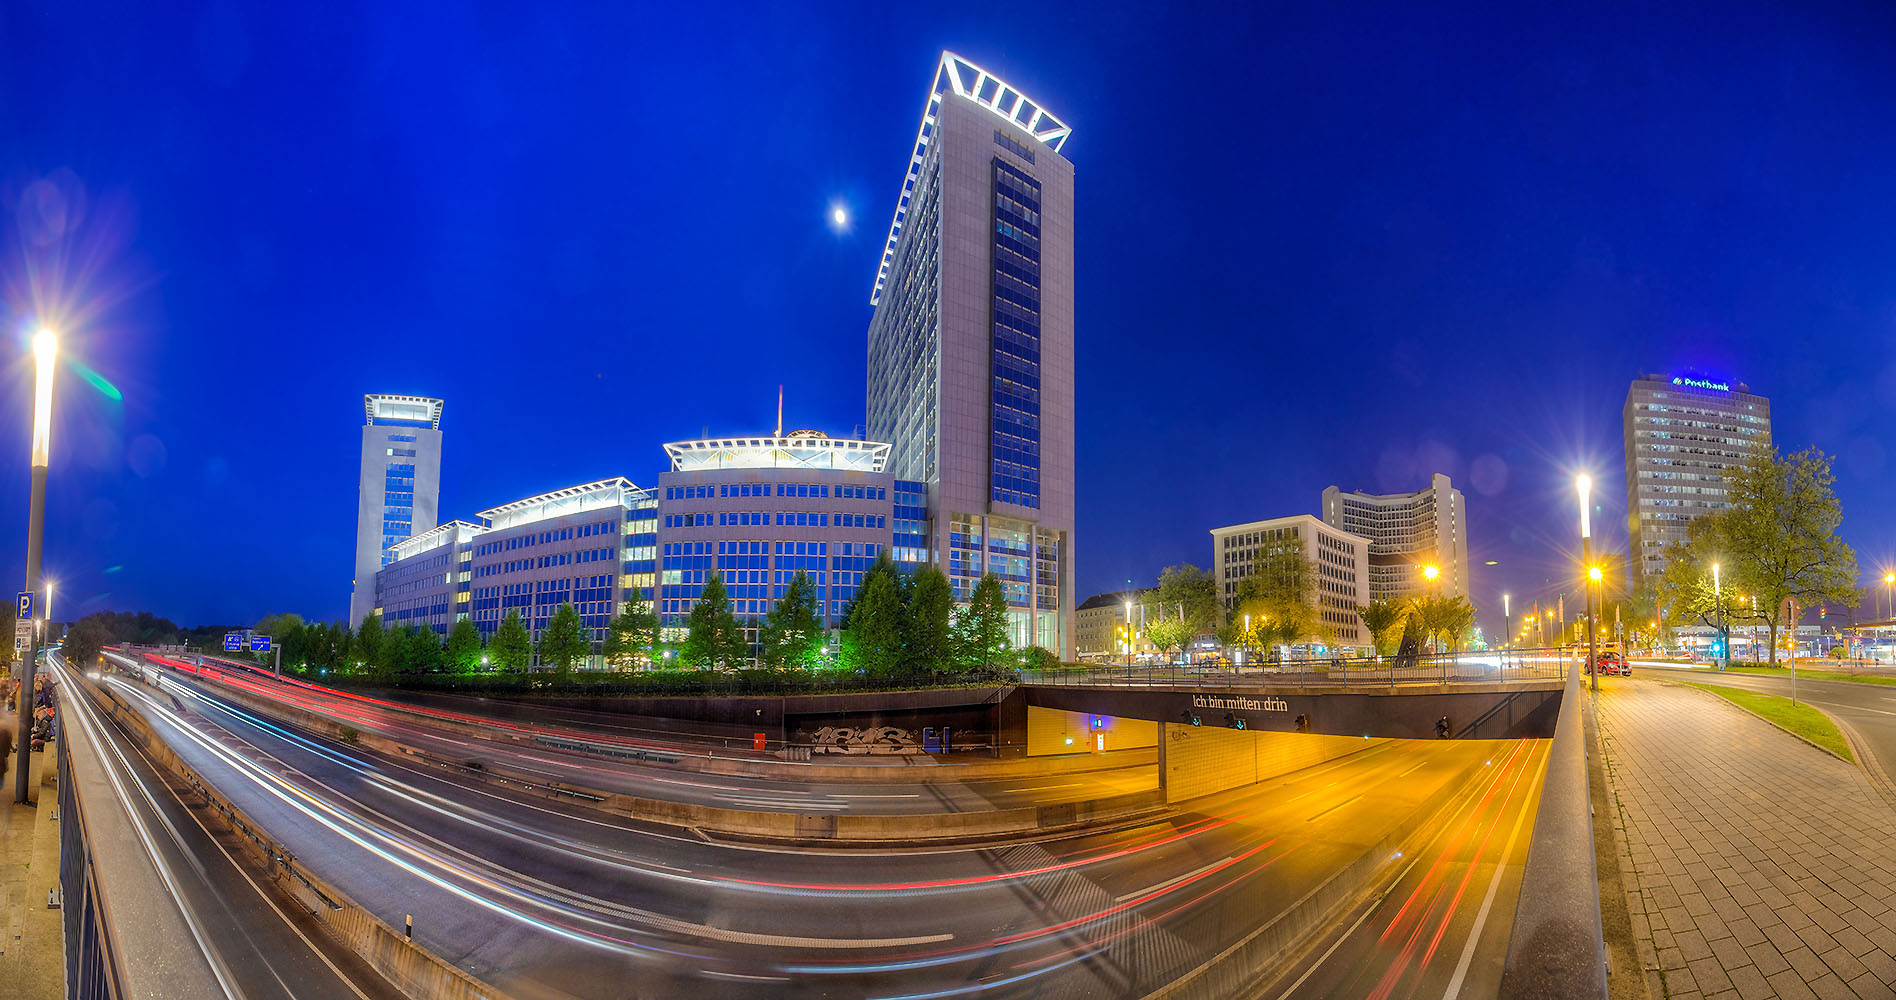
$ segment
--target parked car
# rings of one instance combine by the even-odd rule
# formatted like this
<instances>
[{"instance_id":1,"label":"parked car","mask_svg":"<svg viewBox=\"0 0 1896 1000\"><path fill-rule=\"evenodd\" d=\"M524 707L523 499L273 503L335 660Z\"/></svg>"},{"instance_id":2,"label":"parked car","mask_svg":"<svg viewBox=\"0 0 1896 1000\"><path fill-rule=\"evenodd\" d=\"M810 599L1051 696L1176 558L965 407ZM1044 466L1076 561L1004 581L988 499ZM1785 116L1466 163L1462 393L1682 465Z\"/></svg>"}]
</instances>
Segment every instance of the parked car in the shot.
<instances>
[{"instance_id":1,"label":"parked car","mask_svg":"<svg viewBox=\"0 0 1896 1000\"><path fill-rule=\"evenodd\" d=\"M1598 665L1600 673L1607 676L1617 675L1630 676L1631 672L1629 664L1621 653L1609 650L1598 654ZM1593 671L1593 663L1589 662L1587 671L1590 675Z\"/></svg>"}]
</instances>

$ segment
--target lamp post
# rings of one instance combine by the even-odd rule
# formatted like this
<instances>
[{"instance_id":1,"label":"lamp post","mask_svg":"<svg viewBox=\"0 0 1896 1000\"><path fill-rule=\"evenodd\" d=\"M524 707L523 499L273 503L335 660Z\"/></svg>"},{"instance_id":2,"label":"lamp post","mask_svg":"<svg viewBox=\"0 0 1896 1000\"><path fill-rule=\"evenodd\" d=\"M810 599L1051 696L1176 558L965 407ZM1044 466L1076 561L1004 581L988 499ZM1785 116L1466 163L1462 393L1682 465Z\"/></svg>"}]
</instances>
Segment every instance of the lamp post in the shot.
<instances>
[{"instance_id":1,"label":"lamp post","mask_svg":"<svg viewBox=\"0 0 1896 1000\"><path fill-rule=\"evenodd\" d=\"M25 591L37 595L42 591L41 576L46 487L50 450L50 424L54 375L58 348L57 335L43 328L33 339L32 346L36 361L35 399L31 445L31 477ZM36 664L45 612L43 607L36 611L26 656L17 672L21 683L18 710L16 742L19 754L16 782L16 803L28 803L31 746L30 733Z\"/></svg>"},{"instance_id":2,"label":"lamp post","mask_svg":"<svg viewBox=\"0 0 1896 1000\"><path fill-rule=\"evenodd\" d=\"M1594 597L1592 583L1599 580L1599 569L1592 565L1590 537L1590 476L1583 474L1575 478L1580 507L1580 524L1583 549L1583 565L1587 569L1586 605L1588 640L1588 667L1591 673L1591 686L1596 695L1599 689L1599 671L1597 663L1597 626L1594 616Z\"/></svg>"},{"instance_id":3,"label":"lamp post","mask_svg":"<svg viewBox=\"0 0 1896 1000\"><path fill-rule=\"evenodd\" d=\"M1720 657L1721 661L1728 662L1729 657L1728 648L1728 638L1725 633L1724 613L1722 603L1722 590L1720 576L1720 563L1714 563L1712 568L1714 580L1715 601L1721 650Z\"/></svg>"},{"instance_id":4,"label":"lamp post","mask_svg":"<svg viewBox=\"0 0 1896 1000\"><path fill-rule=\"evenodd\" d=\"M1251 640L1251 617L1248 613L1243 616L1244 626L1242 647L1245 654L1245 659L1250 660L1248 653Z\"/></svg>"},{"instance_id":5,"label":"lamp post","mask_svg":"<svg viewBox=\"0 0 1896 1000\"><path fill-rule=\"evenodd\" d=\"M1126 640L1128 680L1132 678L1133 656L1133 641L1135 637L1132 620L1132 601L1129 599L1124 602L1126 627Z\"/></svg>"},{"instance_id":6,"label":"lamp post","mask_svg":"<svg viewBox=\"0 0 1896 1000\"><path fill-rule=\"evenodd\" d=\"M1502 664L1505 669L1507 650L1512 641L1510 594L1503 593L1504 611L1503 654Z\"/></svg>"}]
</instances>

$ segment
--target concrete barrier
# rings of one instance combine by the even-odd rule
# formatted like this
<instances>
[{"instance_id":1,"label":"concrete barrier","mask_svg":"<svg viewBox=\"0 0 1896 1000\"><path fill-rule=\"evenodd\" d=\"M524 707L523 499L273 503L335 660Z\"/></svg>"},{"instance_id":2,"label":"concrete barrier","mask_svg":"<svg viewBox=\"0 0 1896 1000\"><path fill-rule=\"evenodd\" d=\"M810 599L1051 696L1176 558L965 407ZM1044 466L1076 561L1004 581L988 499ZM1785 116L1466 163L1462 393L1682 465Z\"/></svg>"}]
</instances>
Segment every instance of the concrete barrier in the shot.
<instances>
[{"instance_id":1,"label":"concrete barrier","mask_svg":"<svg viewBox=\"0 0 1896 1000\"><path fill-rule=\"evenodd\" d=\"M955 813L880 814L813 814L735 809L627 795L531 777L488 762L449 760L377 734L358 730L329 716L274 701L233 686L217 684L214 695L254 713L360 747L456 774L461 779L505 787L543 799L560 801L634 819L694 829L726 839L811 846L902 844L955 844L1025 838L1156 819L1168 812L1161 791L1153 790L1079 802ZM801 777L816 777L806 769Z\"/></svg>"},{"instance_id":2,"label":"concrete barrier","mask_svg":"<svg viewBox=\"0 0 1896 1000\"><path fill-rule=\"evenodd\" d=\"M1526 865L1519 890L1519 901L1499 994L1510 1000L1603 1000L1609 995L1605 951L1582 713L1584 698L1577 669L1570 675L1559 713Z\"/></svg>"},{"instance_id":3,"label":"concrete barrier","mask_svg":"<svg viewBox=\"0 0 1896 1000\"><path fill-rule=\"evenodd\" d=\"M195 773L150 727L144 718L126 705L109 688L91 683L75 671L72 676L90 702L131 736L150 759L197 790L240 836L235 841L241 856L320 920L342 943L406 995L427 1000L507 1000L507 993L466 973L413 942L314 871L299 864L250 817Z\"/></svg>"}]
</instances>

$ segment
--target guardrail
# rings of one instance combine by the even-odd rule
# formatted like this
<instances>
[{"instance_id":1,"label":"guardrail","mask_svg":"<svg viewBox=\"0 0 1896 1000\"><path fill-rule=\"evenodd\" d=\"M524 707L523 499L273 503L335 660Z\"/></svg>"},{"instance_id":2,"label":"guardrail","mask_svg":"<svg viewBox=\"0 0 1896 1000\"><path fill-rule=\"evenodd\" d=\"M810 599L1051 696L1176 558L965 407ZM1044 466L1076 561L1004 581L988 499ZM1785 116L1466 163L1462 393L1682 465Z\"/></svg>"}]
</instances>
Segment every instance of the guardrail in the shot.
<instances>
[{"instance_id":1,"label":"guardrail","mask_svg":"<svg viewBox=\"0 0 1896 1000\"><path fill-rule=\"evenodd\" d=\"M151 844L92 733L80 715L84 710L68 702L62 704L59 738L53 742L57 771L60 849L59 874L63 930L66 994L69 1000L117 1000L134 996L154 1000L181 1000L225 994L208 963L190 958L192 933L152 852ZM75 693L61 690L64 700Z\"/></svg>"},{"instance_id":2,"label":"guardrail","mask_svg":"<svg viewBox=\"0 0 1896 1000\"><path fill-rule=\"evenodd\" d=\"M1087 667L1022 671L1022 684L1091 687L1113 686L1257 688L1262 687L1331 687L1339 689L1385 689L1406 685L1479 684L1522 681L1558 681L1570 675L1586 656L1560 649L1471 652L1420 656L1407 663L1392 655L1379 661L1339 658L1289 660L1242 665L1156 664L1113 665L1102 663Z\"/></svg>"}]
</instances>

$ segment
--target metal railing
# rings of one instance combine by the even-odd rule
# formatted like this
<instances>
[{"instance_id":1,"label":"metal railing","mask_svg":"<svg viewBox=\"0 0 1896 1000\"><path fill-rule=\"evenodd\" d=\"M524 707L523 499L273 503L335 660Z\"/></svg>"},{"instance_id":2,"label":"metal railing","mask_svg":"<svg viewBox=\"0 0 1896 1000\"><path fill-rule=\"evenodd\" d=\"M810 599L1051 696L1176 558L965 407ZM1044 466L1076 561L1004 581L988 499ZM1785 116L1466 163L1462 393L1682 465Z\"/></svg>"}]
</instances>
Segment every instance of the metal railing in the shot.
<instances>
[{"instance_id":1,"label":"metal railing","mask_svg":"<svg viewBox=\"0 0 1896 1000\"><path fill-rule=\"evenodd\" d=\"M1562 680L1583 663L1586 654L1557 649L1482 651L1417 656L1405 662L1395 655L1376 659L1326 658L1265 661L1245 665L1172 663L1131 665L1102 663L1048 670L1022 670L1022 684L1087 687L1202 687L1237 688L1288 687L1331 687L1341 689L1386 689L1404 686Z\"/></svg>"}]
</instances>

